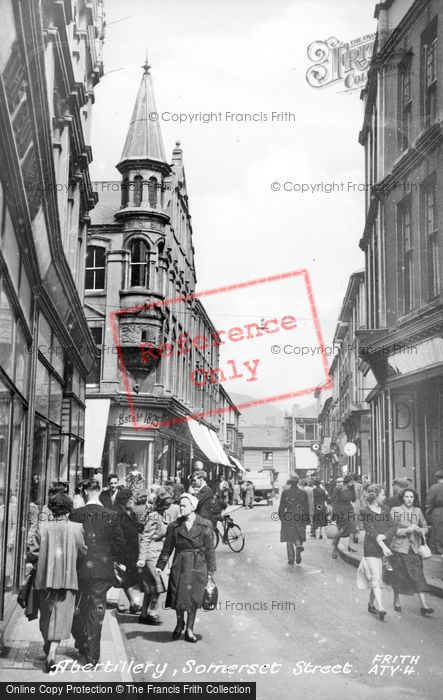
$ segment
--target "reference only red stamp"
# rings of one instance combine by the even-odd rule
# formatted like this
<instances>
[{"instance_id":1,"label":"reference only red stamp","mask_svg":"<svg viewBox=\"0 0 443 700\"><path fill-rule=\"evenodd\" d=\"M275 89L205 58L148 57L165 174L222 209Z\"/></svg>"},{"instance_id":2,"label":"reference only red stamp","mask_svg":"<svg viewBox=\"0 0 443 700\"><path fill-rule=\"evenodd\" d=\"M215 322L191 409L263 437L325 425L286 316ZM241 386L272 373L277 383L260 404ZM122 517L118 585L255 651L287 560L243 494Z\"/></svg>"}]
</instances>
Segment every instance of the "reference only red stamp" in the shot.
<instances>
[{"instance_id":1,"label":"reference only red stamp","mask_svg":"<svg viewBox=\"0 0 443 700\"><path fill-rule=\"evenodd\" d=\"M284 402L312 394L321 386L330 387L328 353L324 341L308 270L301 269L167 299L156 298L151 294L148 302L110 312L109 317L120 366L132 427L141 430L160 427L216 415L229 410L229 406L197 410L191 414L146 422L137 400L140 384L148 375L155 376L161 395L162 383L158 376L167 377L171 383L171 375L176 375L175 385L204 391L221 384L231 393L243 395L245 399L235 403L239 410L270 403ZM195 304L206 321L196 324ZM158 371L161 362L163 374Z\"/></svg>"}]
</instances>

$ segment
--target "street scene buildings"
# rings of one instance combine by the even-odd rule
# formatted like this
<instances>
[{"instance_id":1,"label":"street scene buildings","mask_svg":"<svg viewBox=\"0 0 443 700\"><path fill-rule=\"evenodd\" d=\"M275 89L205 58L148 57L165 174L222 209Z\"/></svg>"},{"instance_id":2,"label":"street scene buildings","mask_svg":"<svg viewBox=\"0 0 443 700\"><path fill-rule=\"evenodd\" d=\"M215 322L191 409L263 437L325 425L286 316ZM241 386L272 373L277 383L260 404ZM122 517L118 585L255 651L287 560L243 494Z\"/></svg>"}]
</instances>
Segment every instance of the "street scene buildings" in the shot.
<instances>
[{"instance_id":1,"label":"street scene buildings","mask_svg":"<svg viewBox=\"0 0 443 700\"><path fill-rule=\"evenodd\" d=\"M363 0L361 4L287 3L231 5L208 0L206 15L197 0L126 0L0 0L0 684L89 684L100 694L107 683L130 693L128 683L151 683L168 693L177 683L211 684L197 693L247 695L247 683L255 684L256 698L421 698L435 700L441 696L441 620L443 611L443 260L441 191L443 187L443 8L440 0ZM274 281L303 281L306 302L296 285L275 293ZM321 61L301 76L300 56ZM274 55L263 59L262 46L271 36ZM94 132L93 119L99 107L106 116ZM228 60L240 45L235 65Z\"/></svg>"}]
</instances>

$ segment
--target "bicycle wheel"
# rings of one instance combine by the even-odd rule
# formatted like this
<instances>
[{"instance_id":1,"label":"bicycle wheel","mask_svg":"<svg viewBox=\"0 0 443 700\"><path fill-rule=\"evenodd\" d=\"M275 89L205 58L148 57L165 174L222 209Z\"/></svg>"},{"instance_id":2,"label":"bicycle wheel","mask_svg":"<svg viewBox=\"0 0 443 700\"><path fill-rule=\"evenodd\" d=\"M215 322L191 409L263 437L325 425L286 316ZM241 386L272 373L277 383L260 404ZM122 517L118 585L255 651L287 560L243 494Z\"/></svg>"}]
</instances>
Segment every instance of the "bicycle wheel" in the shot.
<instances>
[{"instance_id":1,"label":"bicycle wheel","mask_svg":"<svg viewBox=\"0 0 443 700\"><path fill-rule=\"evenodd\" d=\"M245 542L245 538L239 526L234 524L229 527L226 534L228 544L231 550L237 553L241 552L243 550Z\"/></svg>"},{"instance_id":2,"label":"bicycle wheel","mask_svg":"<svg viewBox=\"0 0 443 700\"><path fill-rule=\"evenodd\" d=\"M213 529L213 535L214 549L216 549L219 543L220 539L220 534L218 529L216 525L215 525Z\"/></svg>"}]
</instances>

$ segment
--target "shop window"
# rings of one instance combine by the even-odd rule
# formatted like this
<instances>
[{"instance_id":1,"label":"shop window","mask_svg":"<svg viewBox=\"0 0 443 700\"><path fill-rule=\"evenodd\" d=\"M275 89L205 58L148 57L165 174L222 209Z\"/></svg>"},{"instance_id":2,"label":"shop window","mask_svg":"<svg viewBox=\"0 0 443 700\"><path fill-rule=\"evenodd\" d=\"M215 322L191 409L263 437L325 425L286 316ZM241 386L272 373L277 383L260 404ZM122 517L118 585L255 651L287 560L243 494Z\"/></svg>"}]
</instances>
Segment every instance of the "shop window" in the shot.
<instances>
[{"instance_id":1,"label":"shop window","mask_svg":"<svg viewBox=\"0 0 443 700\"><path fill-rule=\"evenodd\" d=\"M101 291L105 289L106 249L100 246L88 246L87 248L85 282L85 291Z\"/></svg>"},{"instance_id":2,"label":"shop window","mask_svg":"<svg viewBox=\"0 0 443 700\"><path fill-rule=\"evenodd\" d=\"M296 441L300 440L304 440L306 439L305 434L305 425L301 423L296 423L295 428L295 439Z\"/></svg>"},{"instance_id":3,"label":"shop window","mask_svg":"<svg viewBox=\"0 0 443 700\"><path fill-rule=\"evenodd\" d=\"M130 270L129 281L130 287L142 287L147 288L149 280L149 249L146 243L141 239L137 238L131 242L130 249Z\"/></svg>"},{"instance_id":4,"label":"shop window","mask_svg":"<svg viewBox=\"0 0 443 700\"><path fill-rule=\"evenodd\" d=\"M27 398L28 395L28 377L29 357L30 357L28 348L29 344L26 338L21 322L17 322L16 329L15 356L15 377L14 381L18 391Z\"/></svg>"},{"instance_id":5,"label":"shop window","mask_svg":"<svg viewBox=\"0 0 443 700\"><path fill-rule=\"evenodd\" d=\"M273 452L269 451L264 451L262 454L263 463L270 464L274 463L273 462Z\"/></svg>"},{"instance_id":6,"label":"shop window","mask_svg":"<svg viewBox=\"0 0 443 700\"><path fill-rule=\"evenodd\" d=\"M91 385L99 385L101 377L101 364L102 352L103 332L103 328L100 326L90 328L91 333L95 343L98 355L96 355L94 365L90 372L87 376L86 380L86 384Z\"/></svg>"},{"instance_id":7,"label":"shop window","mask_svg":"<svg viewBox=\"0 0 443 700\"><path fill-rule=\"evenodd\" d=\"M35 410L44 417L47 417L49 412L50 379L49 371L39 359L37 366L37 372L35 392Z\"/></svg>"},{"instance_id":8,"label":"shop window","mask_svg":"<svg viewBox=\"0 0 443 700\"><path fill-rule=\"evenodd\" d=\"M12 377L14 361L14 346L15 324L15 314L7 294L4 283L2 283L0 289L0 365L7 374Z\"/></svg>"},{"instance_id":9,"label":"shop window","mask_svg":"<svg viewBox=\"0 0 443 700\"><path fill-rule=\"evenodd\" d=\"M49 412L49 416L50 420L56 423L61 424L62 401L63 393L63 389L61 385L55 377L51 375L50 384L50 393Z\"/></svg>"}]
</instances>

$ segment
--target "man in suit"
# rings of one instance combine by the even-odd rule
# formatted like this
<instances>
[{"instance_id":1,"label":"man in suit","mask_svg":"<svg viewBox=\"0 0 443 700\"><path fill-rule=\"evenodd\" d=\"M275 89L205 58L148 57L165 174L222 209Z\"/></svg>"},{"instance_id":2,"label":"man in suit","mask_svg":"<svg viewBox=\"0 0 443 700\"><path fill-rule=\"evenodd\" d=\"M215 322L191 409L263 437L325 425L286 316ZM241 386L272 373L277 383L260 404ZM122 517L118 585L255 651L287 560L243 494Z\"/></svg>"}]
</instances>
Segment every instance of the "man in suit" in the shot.
<instances>
[{"instance_id":1,"label":"man in suit","mask_svg":"<svg viewBox=\"0 0 443 700\"><path fill-rule=\"evenodd\" d=\"M100 485L96 479L84 482L83 489L86 505L73 511L70 516L73 521L82 523L87 553L78 571L79 595L78 613L74 617L72 631L76 646L81 654L86 657L87 663L95 664L99 661L101 632L106 606L106 595L114 580L114 562L121 561L125 546L121 525L116 512L104 506L99 499Z\"/></svg>"},{"instance_id":2,"label":"man in suit","mask_svg":"<svg viewBox=\"0 0 443 700\"><path fill-rule=\"evenodd\" d=\"M202 517L212 522L213 517L211 504L214 494L212 490L206 482L207 474L201 468L193 473L191 482L192 492L198 499L198 505L195 512ZM196 462L194 467L203 466L202 462Z\"/></svg>"},{"instance_id":3,"label":"man in suit","mask_svg":"<svg viewBox=\"0 0 443 700\"><path fill-rule=\"evenodd\" d=\"M116 474L110 474L107 479L108 488L103 490L100 494L99 498L102 505L106 508L115 509L115 499L119 488L122 486L118 484L118 478Z\"/></svg>"}]
</instances>

